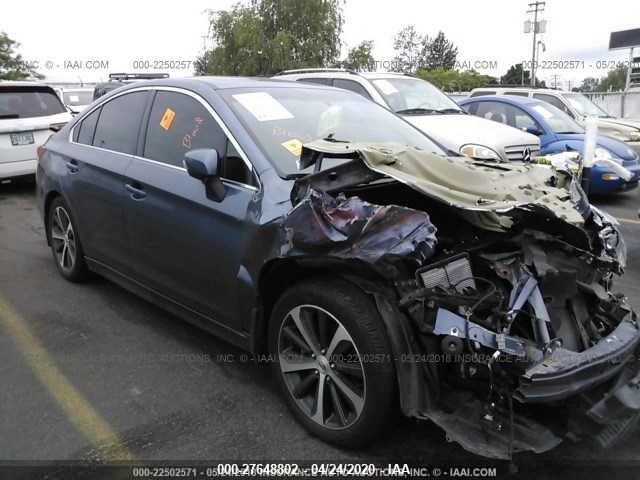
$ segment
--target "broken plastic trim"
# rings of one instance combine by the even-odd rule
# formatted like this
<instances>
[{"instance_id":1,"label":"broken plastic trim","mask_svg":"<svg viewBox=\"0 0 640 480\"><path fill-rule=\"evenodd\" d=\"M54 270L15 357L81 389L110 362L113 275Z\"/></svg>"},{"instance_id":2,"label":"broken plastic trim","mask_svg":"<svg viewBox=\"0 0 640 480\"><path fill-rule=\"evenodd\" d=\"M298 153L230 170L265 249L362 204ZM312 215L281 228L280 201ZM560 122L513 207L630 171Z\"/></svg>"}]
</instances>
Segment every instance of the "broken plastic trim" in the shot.
<instances>
[{"instance_id":1,"label":"broken plastic trim","mask_svg":"<svg viewBox=\"0 0 640 480\"><path fill-rule=\"evenodd\" d=\"M628 361L633 359L637 348L640 343L640 332L634 313L622 321L608 336L603 338L594 346L581 352L574 352L558 347L540 363L527 370L521 377L520 385L514 394L514 398L523 403L544 403L565 399L602 382L618 374Z\"/></svg>"}]
</instances>

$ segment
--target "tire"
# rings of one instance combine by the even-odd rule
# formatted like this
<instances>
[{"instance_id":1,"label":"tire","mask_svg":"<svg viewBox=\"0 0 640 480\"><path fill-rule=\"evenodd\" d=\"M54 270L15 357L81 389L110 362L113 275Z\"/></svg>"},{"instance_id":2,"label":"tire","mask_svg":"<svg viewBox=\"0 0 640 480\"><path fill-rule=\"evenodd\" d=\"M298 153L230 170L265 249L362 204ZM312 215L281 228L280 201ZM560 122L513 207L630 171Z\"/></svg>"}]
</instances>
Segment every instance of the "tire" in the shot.
<instances>
[{"instance_id":1,"label":"tire","mask_svg":"<svg viewBox=\"0 0 640 480\"><path fill-rule=\"evenodd\" d=\"M327 442L350 448L360 447L376 439L378 434L386 430L397 412L397 392L395 371L385 328L372 299L353 284L341 279L318 278L302 282L285 291L274 307L269 325L269 344L273 373L286 402L296 418L308 431ZM315 400L321 393L323 398L322 409L318 409L319 402ZM337 337L343 339L336 344Z\"/></svg>"},{"instance_id":2,"label":"tire","mask_svg":"<svg viewBox=\"0 0 640 480\"><path fill-rule=\"evenodd\" d=\"M61 196L57 196L49 206L47 222L47 232L49 237L52 254L57 268L60 274L67 280L73 282L81 282L86 280L88 276L88 272L81 243L79 238L77 225L68 206Z\"/></svg>"}]
</instances>

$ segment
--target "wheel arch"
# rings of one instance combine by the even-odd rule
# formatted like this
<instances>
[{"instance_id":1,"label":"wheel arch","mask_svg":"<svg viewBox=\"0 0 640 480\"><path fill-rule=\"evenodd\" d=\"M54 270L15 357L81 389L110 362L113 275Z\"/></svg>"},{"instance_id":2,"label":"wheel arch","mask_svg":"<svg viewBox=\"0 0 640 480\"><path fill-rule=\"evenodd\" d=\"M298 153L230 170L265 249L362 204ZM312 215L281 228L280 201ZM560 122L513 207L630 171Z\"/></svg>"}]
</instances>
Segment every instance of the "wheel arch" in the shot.
<instances>
[{"instance_id":1,"label":"wheel arch","mask_svg":"<svg viewBox=\"0 0 640 480\"><path fill-rule=\"evenodd\" d=\"M260 353L267 353L267 335L271 315L274 305L285 290L295 283L314 277L338 277L354 286L371 297L379 313L388 338L394 360L401 409L404 415L412 417L420 417L430 406L431 399L429 387L417 363L405 361L417 352L415 346L416 342L407 316L399 310L394 291L388 286L389 281L384 279L371 265L357 260L353 260L301 257L303 258L277 258L265 264L260 275L258 285L262 309L260 320L254 326L253 348Z\"/></svg>"},{"instance_id":2,"label":"wheel arch","mask_svg":"<svg viewBox=\"0 0 640 480\"><path fill-rule=\"evenodd\" d=\"M51 246L51 241L49 229L47 225L48 220L49 216L50 207L53 201L58 197L62 197L62 194L56 190L50 190L46 195L44 202L44 217L45 229L47 245Z\"/></svg>"}]
</instances>

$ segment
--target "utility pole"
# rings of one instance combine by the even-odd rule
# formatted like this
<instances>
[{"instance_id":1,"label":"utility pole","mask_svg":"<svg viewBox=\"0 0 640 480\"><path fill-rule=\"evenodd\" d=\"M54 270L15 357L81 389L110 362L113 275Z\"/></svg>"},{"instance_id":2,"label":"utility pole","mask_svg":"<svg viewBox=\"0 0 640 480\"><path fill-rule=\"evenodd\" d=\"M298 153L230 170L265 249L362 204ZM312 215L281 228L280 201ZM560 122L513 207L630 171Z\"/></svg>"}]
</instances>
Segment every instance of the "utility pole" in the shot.
<instances>
[{"instance_id":1,"label":"utility pole","mask_svg":"<svg viewBox=\"0 0 640 480\"><path fill-rule=\"evenodd\" d=\"M538 14L544 11L544 8L547 2L535 0L537 1L527 4L531 8L526 13L534 13L534 18L533 23L531 26L533 33L531 70L531 86L535 88L536 55L537 39L537 33L544 33L544 22L538 22ZM529 22L525 26L525 33L529 33L527 26Z\"/></svg>"}]
</instances>

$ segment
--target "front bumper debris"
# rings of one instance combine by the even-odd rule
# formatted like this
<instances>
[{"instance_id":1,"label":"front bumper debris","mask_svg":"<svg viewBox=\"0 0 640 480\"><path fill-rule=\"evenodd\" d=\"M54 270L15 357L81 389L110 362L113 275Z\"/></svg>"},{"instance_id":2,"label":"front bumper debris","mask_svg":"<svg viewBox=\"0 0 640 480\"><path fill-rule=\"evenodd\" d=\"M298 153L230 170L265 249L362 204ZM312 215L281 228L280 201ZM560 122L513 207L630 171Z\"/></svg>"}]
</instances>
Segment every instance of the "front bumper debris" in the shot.
<instances>
[{"instance_id":1,"label":"front bumper debris","mask_svg":"<svg viewBox=\"0 0 640 480\"><path fill-rule=\"evenodd\" d=\"M545 403L564 399L586 390L607 380L612 378L622 370L626 364L634 359L634 355L640 341L640 330L636 321L635 314L631 314L629 318L621 322L614 331L591 348L581 352L572 352L561 347L556 349L545 359L540 363L529 369L522 375L519 387L514 394L514 398L523 403Z\"/></svg>"}]
</instances>

